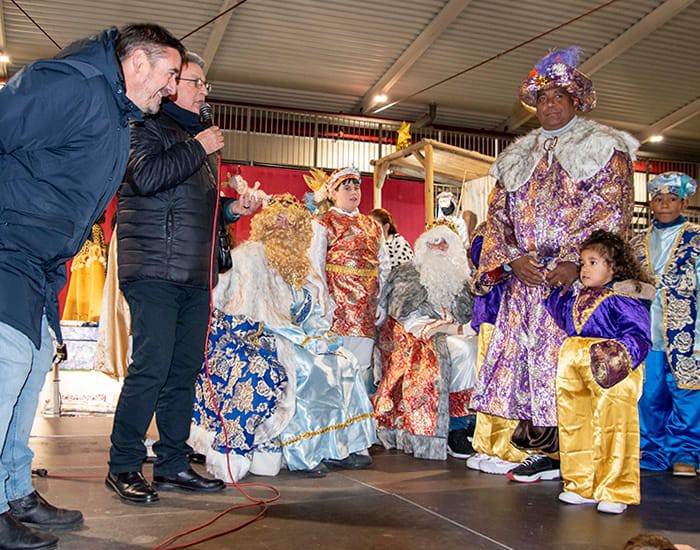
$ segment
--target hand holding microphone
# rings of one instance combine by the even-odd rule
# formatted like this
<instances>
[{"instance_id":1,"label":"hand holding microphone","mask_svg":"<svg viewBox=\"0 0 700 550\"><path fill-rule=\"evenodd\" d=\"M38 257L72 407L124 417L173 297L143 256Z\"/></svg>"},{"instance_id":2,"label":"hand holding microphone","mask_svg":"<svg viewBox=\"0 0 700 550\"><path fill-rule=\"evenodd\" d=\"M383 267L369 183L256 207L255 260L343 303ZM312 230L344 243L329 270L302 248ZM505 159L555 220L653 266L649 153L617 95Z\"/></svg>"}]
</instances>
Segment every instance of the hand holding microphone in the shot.
<instances>
[{"instance_id":1,"label":"hand holding microphone","mask_svg":"<svg viewBox=\"0 0 700 550\"><path fill-rule=\"evenodd\" d=\"M200 108L200 120L206 129L196 135L194 139L198 140L204 149L207 155L211 154L223 148L224 144L224 137L219 127L213 125L212 115L212 111L211 107L208 103L204 103Z\"/></svg>"}]
</instances>

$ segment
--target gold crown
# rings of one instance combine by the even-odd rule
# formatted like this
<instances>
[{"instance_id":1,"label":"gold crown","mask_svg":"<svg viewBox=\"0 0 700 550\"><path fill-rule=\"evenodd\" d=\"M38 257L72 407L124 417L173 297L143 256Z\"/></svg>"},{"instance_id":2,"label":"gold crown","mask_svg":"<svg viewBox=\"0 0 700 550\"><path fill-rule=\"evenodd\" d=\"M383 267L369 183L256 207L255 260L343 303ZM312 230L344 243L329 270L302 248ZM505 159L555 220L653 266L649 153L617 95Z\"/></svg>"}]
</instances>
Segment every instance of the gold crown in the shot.
<instances>
[{"instance_id":1,"label":"gold crown","mask_svg":"<svg viewBox=\"0 0 700 550\"><path fill-rule=\"evenodd\" d=\"M455 234L460 235L456 225L451 221L445 218L441 218L433 220L430 224L426 224L425 231L428 231L436 227L441 226L445 226L452 230Z\"/></svg>"},{"instance_id":2,"label":"gold crown","mask_svg":"<svg viewBox=\"0 0 700 550\"><path fill-rule=\"evenodd\" d=\"M303 204L293 195L290 193L285 193L283 194L279 194L273 195L269 198L268 202L268 206L279 205L285 208L294 207L305 208Z\"/></svg>"}]
</instances>

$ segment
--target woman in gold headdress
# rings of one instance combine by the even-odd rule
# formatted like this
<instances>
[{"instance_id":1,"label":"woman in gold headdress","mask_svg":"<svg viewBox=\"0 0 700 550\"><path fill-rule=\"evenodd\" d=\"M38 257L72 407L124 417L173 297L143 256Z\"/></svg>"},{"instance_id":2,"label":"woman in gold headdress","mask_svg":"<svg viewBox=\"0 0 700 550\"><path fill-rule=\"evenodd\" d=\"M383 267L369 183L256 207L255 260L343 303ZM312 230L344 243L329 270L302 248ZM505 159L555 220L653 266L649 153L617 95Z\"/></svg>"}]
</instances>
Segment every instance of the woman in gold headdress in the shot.
<instances>
[{"instance_id":1,"label":"woman in gold headdress","mask_svg":"<svg viewBox=\"0 0 700 550\"><path fill-rule=\"evenodd\" d=\"M354 357L342 351L342 340L329 332L332 308L323 277L310 260L309 251L316 241L310 213L290 194L272 197L267 208L252 219L250 239L233 250L233 269L221 276L213 297L215 307L210 338L208 367L197 380L191 445L207 456L207 469L219 478L239 480L249 471L261 475L275 475L280 469L283 456L290 470L313 471L315 475L323 475L328 465L352 463L354 468L371 464L369 457L356 458L356 454L365 451L375 440L373 412Z\"/></svg>"}]
</instances>

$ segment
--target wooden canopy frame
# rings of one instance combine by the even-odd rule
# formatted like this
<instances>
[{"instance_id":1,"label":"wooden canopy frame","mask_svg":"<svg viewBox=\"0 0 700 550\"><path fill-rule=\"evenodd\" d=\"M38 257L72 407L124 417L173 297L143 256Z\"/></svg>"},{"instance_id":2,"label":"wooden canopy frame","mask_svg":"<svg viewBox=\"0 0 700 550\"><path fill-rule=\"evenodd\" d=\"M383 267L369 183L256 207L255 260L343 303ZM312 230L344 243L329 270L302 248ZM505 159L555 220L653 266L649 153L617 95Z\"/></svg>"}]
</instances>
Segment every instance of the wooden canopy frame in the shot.
<instances>
[{"instance_id":1,"label":"wooden canopy frame","mask_svg":"<svg viewBox=\"0 0 700 550\"><path fill-rule=\"evenodd\" d=\"M425 224L431 223L434 218L434 182L455 185L461 187L463 182L485 176L495 158L426 138L404 149L370 162L374 167L374 208L380 208L382 204L382 190L388 171L391 170L424 179L425 215Z\"/></svg>"}]
</instances>

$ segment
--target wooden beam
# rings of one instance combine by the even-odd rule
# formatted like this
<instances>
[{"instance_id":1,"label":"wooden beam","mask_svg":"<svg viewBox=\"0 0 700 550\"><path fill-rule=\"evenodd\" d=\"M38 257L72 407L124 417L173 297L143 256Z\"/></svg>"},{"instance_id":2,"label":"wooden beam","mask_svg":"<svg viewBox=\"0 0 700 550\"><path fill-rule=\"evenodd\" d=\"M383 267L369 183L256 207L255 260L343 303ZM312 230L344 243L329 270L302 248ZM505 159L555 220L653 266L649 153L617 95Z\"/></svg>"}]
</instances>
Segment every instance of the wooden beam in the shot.
<instances>
[{"instance_id":1,"label":"wooden beam","mask_svg":"<svg viewBox=\"0 0 700 550\"><path fill-rule=\"evenodd\" d=\"M434 198L433 147L431 144L426 145L424 150L425 154L425 184L424 189L425 211L425 221L426 225L430 224L434 219Z\"/></svg>"},{"instance_id":2,"label":"wooden beam","mask_svg":"<svg viewBox=\"0 0 700 550\"><path fill-rule=\"evenodd\" d=\"M385 181L388 168L388 163L382 163L376 166L373 175L373 194L374 192L373 208L382 208L382 189Z\"/></svg>"},{"instance_id":3,"label":"wooden beam","mask_svg":"<svg viewBox=\"0 0 700 550\"><path fill-rule=\"evenodd\" d=\"M375 83L364 95L359 104L359 110L366 114L379 104L373 98L378 94L388 94L391 89L434 43L440 37L443 32L461 13L473 0L449 0L442 9L423 30L415 40L409 45L392 65Z\"/></svg>"},{"instance_id":4,"label":"wooden beam","mask_svg":"<svg viewBox=\"0 0 700 550\"><path fill-rule=\"evenodd\" d=\"M231 10L230 12L216 20L213 28L209 36L204 52L202 56L206 64L204 68L205 77L211 66L232 16L234 10ZM222 13L233 5L237 0L224 0L218 13Z\"/></svg>"},{"instance_id":5,"label":"wooden beam","mask_svg":"<svg viewBox=\"0 0 700 550\"><path fill-rule=\"evenodd\" d=\"M700 97L671 113L643 130L636 135L641 143L649 141L650 137L654 135L661 135L675 127L691 119L700 114Z\"/></svg>"},{"instance_id":6,"label":"wooden beam","mask_svg":"<svg viewBox=\"0 0 700 550\"><path fill-rule=\"evenodd\" d=\"M666 0L666 1L629 28L615 39L609 43L580 65L579 70L589 76L605 66L671 19L694 2L696 0ZM534 112L528 111L518 102L501 128L502 130L511 132L521 126L534 116Z\"/></svg>"},{"instance_id":7,"label":"wooden beam","mask_svg":"<svg viewBox=\"0 0 700 550\"><path fill-rule=\"evenodd\" d=\"M388 162L404 157L412 155L414 151L421 150L425 144L429 140L421 140L421 141L414 143L406 148L396 151L387 155L376 161L371 161L371 164L378 165L379 163Z\"/></svg>"},{"instance_id":8,"label":"wooden beam","mask_svg":"<svg viewBox=\"0 0 700 550\"><path fill-rule=\"evenodd\" d=\"M423 155L420 151L415 151L412 156L423 166L424 170L426 166L426 161L424 156ZM431 148L431 152L432 150L432 146L430 146Z\"/></svg>"}]
</instances>

